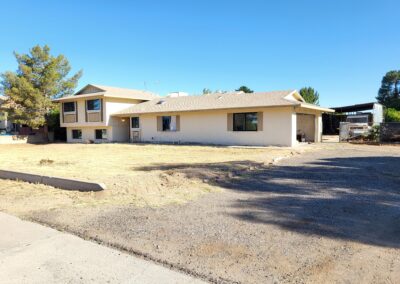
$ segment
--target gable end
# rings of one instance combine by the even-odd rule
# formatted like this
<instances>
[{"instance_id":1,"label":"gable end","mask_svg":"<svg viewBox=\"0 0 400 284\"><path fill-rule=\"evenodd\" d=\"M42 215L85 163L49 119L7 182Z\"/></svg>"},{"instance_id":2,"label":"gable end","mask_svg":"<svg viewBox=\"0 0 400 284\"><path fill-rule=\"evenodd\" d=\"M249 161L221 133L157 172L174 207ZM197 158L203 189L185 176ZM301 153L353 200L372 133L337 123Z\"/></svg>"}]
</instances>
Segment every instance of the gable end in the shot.
<instances>
[{"instance_id":1,"label":"gable end","mask_svg":"<svg viewBox=\"0 0 400 284\"><path fill-rule=\"evenodd\" d=\"M75 94L76 95L80 95L94 93L103 92L105 91L101 89L91 85L88 85L82 89Z\"/></svg>"}]
</instances>

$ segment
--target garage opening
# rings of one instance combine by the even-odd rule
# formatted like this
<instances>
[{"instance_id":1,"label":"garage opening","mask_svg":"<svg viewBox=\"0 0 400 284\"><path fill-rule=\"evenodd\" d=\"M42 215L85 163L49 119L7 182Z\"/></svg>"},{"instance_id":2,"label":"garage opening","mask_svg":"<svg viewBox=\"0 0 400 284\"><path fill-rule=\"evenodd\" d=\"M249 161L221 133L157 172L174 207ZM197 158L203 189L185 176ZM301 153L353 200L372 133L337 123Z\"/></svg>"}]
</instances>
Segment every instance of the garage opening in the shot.
<instances>
[{"instance_id":1,"label":"garage opening","mask_svg":"<svg viewBox=\"0 0 400 284\"><path fill-rule=\"evenodd\" d=\"M307 114L297 113L296 118L297 116L297 141L302 142L315 142L315 115Z\"/></svg>"}]
</instances>

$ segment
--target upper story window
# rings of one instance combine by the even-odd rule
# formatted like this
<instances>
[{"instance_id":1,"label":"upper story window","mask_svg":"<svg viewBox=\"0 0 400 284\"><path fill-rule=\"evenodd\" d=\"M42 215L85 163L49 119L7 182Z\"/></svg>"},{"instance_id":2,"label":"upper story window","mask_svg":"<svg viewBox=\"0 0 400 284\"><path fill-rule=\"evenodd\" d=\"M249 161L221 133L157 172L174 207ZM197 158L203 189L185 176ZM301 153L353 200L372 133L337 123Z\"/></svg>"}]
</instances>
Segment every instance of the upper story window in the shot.
<instances>
[{"instance_id":1,"label":"upper story window","mask_svg":"<svg viewBox=\"0 0 400 284\"><path fill-rule=\"evenodd\" d=\"M131 120L131 128L138 128L140 127L139 122L139 117L132 117Z\"/></svg>"},{"instance_id":2,"label":"upper story window","mask_svg":"<svg viewBox=\"0 0 400 284\"><path fill-rule=\"evenodd\" d=\"M257 131L258 121L257 117L257 113L234 113L233 116L233 131Z\"/></svg>"},{"instance_id":3,"label":"upper story window","mask_svg":"<svg viewBox=\"0 0 400 284\"><path fill-rule=\"evenodd\" d=\"M75 102L64 102L63 105L63 109L64 113L69 112L75 112Z\"/></svg>"},{"instance_id":4,"label":"upper story window","mask_svg":"<svg viewBox=\"0 0 400 284\"><path fill-rule=\"evenodd\" d=\"M85 101L87 102L87 111L100 111L101 109L101 100L99 99L92 99L94 100L89 100Z\"/></svg>"}]
</instances>

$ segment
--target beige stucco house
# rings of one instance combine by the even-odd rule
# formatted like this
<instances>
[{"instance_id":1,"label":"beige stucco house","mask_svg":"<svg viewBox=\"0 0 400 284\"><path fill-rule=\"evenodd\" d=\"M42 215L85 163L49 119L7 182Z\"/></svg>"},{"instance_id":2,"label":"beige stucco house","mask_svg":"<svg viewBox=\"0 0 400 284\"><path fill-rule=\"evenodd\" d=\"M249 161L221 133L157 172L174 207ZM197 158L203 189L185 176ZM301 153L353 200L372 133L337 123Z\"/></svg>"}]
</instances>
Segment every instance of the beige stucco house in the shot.
<instances>
[{"instance_id":1,"label":"beige stucco house","mask_svg":"<svg viewBox=\"0 0 400 284\"><path fill-rule=\"evenodd\" d=\"M84 142L90 140L96 142L129 142L184 143L194 143L228 145L241 145L264 146L268 145L289 146L294 146L301 142L320 142L322 134L322 112L333 112L333 110L306 103L296 90L252 93L248 94L242 92L218 93L195 96L190 96L177 94L165 97L159 97L149 92L94 85L88 85L73 96L54 100L61 103L61 126L67 128L67 142Z\"/></svg>"},{"instance_id":2,"label":"beige stucco house","mask_svg":"<svg viewBox=\"0 0 400 284\"><path fill-rule=\"evenodd\" d=\"M130 141L136 142L201 143L208 144L264 146L268 145L289 146L294 146L301 142L320 142L322 134L322 112L333 112L333 110L306 103L296 90L288 91L282 91L251 93L250 94L241 92L207 94L198 96L180 96L159 98L138 104L112 114L113 117L124 118L130 118Z\"/></svg>"},{"instance_id":3,"label":"beige stucco house","mask_svg":"<svg viewBox=\"0 0 400 284\"><path fill-rule=\"evenodd\" d=\"M72 96L60 98L53 101L61 103L60 112L60 119L61 127L66 127L67 131L67 142L85 142L89 141L98 142L129 142L129 118L112 117L111 115L131 106L157 98L157 96L150 92L89 84Z\"/></svg>"}]
</instances>

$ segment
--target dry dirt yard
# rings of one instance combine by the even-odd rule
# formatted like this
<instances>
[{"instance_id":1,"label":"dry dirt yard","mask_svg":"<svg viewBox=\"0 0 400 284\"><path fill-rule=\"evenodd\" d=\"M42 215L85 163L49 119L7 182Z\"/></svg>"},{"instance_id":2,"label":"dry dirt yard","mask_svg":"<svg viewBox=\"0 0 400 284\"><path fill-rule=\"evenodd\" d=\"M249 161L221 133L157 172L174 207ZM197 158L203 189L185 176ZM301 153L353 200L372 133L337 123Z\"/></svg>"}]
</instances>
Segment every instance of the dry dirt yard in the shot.
<instances>
[{"instance_id":1,"label":"dry dirt yard","mask_svg":"<svg viewBox=\"0 0 400 284\"><path fill-rule=\"evenodd\" d=\"M214 282L235 283L400 283L400 147L388 146L383 147L329 143L300 148L295 150L274 148L249 149L216 147L141 145L52 145L37 146L27 145L0 148L0 167L101 181L107 184L108 190L101 194L68 192L38 185L0 180L0 210L7 212L119 248ZM271 165L272 160L283 156L287 158Z\"/></svg>"},{"instance_id":2,"label":"dry dirt yard","mask_svg":"<svg viewBox=\"0 0 400 284\"><path fill-rule=\"evenodd\" d=\"M63 191L42 185L35 185L6 181L1 181L0 197L8 201L0 205L0 209L8 210L22 213L28 211L73 207L114 206L121 205L148 206L155 207L170 204L179 204L195 199L204 194L220 189L199 178L188 179L181 171L168 170L168 166L172 168L178 164L197 164L220 163L236 161L247 159L264 164L270 163L274 158L295 155L304 149L296 150L275 147L254 149L221 147L187 146L131 144L65 144L31 145L0 145L0 169L12 170L60 177L75 178L83 180L101 182L107 186L107 191L96 193L88 193ZM142 170L145 167L151 167L156 164L163 165L163 169Z\"/></svg>"}]
</instances>

